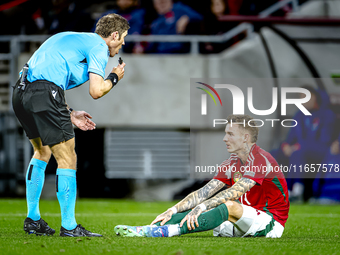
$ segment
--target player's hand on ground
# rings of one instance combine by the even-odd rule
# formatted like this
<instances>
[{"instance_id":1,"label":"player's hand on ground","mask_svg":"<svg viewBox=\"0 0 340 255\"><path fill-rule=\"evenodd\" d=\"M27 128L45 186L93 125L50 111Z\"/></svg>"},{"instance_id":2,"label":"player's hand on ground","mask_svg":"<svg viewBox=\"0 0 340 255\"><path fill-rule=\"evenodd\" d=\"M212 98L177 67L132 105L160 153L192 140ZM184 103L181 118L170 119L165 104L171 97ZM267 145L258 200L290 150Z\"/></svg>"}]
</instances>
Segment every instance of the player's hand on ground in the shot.
<instances>
[{"instance_id":1,"label":"player's hand on ground","mask_svg":"<svg viewBox=\"0 0 340 255\"><path fill-rule=\"evenodd\" d=\"M161 221L160 225L162 226L168 221L172 218L173 212L172 210L168 209L167 211L157 216L156 219L149 225L154 225L156 223Z\"/></svg>"},{"instance_id":2,"label":"player's hand on ground","mask_svg":"<svg viewBox=\"0 0 340 255\"><path fill-rule=\"evenodd\" d=\"M191 212L184 217L180 223L180 227L182 227L185 222L187 222L187 226L189 230L191 230L195 229L195 224L197 228L198 226L199 228L198 219L198 218L202 212L202 209L198 206L196 206Z\"/></svg>"},{"instance_id":3,"label":"player's hand on ground","mask_svg":"<svg viewBox=\"0 0 340 255\"><path fill-rule=\"evenodd\" d=\"M72 124L76 126L80 129L84 131L90 130L94 130L96 125L91 119L92 119L92 116L84 111L72 111L71 116L71 120Z\"/></svg>"},{"instance_id":4,"label":"player's hand on ground","mask_svg":"<svg viewBox=\"0 0 340 255\"><path fill-rule=\"evenodd\" d=\"M116 73L118 77L118 80L121 80L123 78L125 70L124 69L124 68L126 64L123 61L123 63L118 65L118 66L113 68L111 72L114 73Z\"/></svg>"}]
</instances>

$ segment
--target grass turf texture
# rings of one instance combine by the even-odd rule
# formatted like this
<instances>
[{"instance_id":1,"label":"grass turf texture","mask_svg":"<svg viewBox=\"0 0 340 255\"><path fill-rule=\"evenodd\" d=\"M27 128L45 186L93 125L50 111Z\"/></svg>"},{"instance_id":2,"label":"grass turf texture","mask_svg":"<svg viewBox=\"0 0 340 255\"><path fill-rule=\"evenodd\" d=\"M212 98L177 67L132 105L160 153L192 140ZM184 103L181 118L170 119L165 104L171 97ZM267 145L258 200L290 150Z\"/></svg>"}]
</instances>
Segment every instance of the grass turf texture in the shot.
<instances>
[{"instance_id":1,"label":"grass turf texture","mask_svg":"<svg viewBox=\"0 0 340 255\"><path fill-rule=\"evenodd\" d=\"M281 239L251 238L217 238L212 236L212 231L205 232L170 238L129 238L117 237L113 231L115 225L121 224L134 225L148 224L161 212L173 205L173 203L163 202L154 203L138 202L126 200L87 200L81 199L77 201L76 210L77 223L81 224L91 231L103 234L104 238L65 238L59 237L60 223L61 222L59 205L57 201L41 201L40 208L43 217L56 232L53 237L28 235L23 232L23 222L26 216L26 202L22 199L0 199L0 254L92 254L173 254L177 255L188 254L300 254L340 254L340 206L292 205L285 231Z\"/></svg>"}]
</instances>

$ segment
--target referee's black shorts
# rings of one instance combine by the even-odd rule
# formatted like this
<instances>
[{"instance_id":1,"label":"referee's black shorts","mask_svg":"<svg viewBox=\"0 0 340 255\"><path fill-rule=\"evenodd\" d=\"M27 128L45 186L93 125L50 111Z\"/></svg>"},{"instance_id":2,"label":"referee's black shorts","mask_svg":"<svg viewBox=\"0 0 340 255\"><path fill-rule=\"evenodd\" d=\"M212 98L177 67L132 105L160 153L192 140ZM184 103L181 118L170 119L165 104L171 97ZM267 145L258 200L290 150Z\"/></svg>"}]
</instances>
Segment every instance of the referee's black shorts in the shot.
<instances>
[{"instance_id":1,"label":"referee's black shorts","mask_svg":"<svg viewBox=\"0 0 340 255\"><path fill-rule=\"evenodd\" d=\"M43 145L54 145L67 140L74 138L74 132L70 117L70 115L66 104L64 92L60 87L46 80L39 80L31 83L27 82L24 90L22 90L18 80L14 88L12 102L14 111L29 139L37 138L40 137Z\"/></svg>"}]
</instances>

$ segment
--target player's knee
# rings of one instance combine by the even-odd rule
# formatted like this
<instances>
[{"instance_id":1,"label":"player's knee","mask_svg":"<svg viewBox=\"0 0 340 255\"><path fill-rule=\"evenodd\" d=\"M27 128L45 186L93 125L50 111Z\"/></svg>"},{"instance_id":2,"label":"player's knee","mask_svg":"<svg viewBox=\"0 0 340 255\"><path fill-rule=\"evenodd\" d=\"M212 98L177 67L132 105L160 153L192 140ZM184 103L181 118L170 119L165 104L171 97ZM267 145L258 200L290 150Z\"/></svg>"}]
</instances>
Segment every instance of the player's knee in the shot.
<instances>
[{"instance_id":1,"label":"player's knee","mask_svg":"<svg viewBox=\"0 0 340 255\"><path fill-rule=\"evenodd\" d=\"M70 159L72 163L72 164L76 165L77 161L77 155L75 151L73 151L72 155L71 153L71 158Z\"/></svg>"},{"instance_id":2,"label":"player's knee","mask_svg":"<svg viewBox=\"0 0 340 255\"><path fill-rule=\"evenodd\" d=\"M67 155L66 159L67 163L69 166L69 168L74 169L76 169L77 157L76 153L74 150L69 154Z\"/></svg>"},{"instance_id":3,"label":"player's knee","mask_svg":"<svg viewBox=\"0 0 340 255\"><path fill-rule=\"evenodd\" d=\"M225 204L229 210L229 207L232 207L234 202L232 201L227 201Z\"/></svg>"},{"instance_id":4,"label":"player's knee","mask_svg":"<svg viewBox=\"0 0 340 255\"><path fill-rule=\"evenodd\" d=\"M235 204L234 206L235 202L231 201L228 201L224 204L227 206L229 214L233 214L233 212L235 209Z\"/></svg>"},{"instance_id":5,"label":"player's knee","mask_svg":"<svg viewBox=\"0 0 340 255\"><path fill-rule=\"evenodd\" d=\"M33 157L46 162L49 162L51 155L52 154L50 149L49 148L44 146L45 147L35 148L34 149L34 155Z\"/></svg>"},{"instance_id":6,"label":"player's knee","mask_svg":"<svg viewBox=\"0 0 340 255\"><path fill-rule=\"evenodd\" d=\"M58 168L75 169L76 169L77 157L76 152L74 151L70 151L72 152L66 153L68 154L64 153L60 155L54 155L56 159L58 166Z\"/></svg>"},{"instance_id":7,"label":"player's knee","mask_svg":"<svg viewBox=\"0 0 340 255\"><path fill-rule=\"evenodd\" d=\"M233 201L228 201L224 204L227 206L228 210L230 216L239 216L240 214L242 215L243 210L242 206L238 203Z\"/></svg>"}]
</instances>

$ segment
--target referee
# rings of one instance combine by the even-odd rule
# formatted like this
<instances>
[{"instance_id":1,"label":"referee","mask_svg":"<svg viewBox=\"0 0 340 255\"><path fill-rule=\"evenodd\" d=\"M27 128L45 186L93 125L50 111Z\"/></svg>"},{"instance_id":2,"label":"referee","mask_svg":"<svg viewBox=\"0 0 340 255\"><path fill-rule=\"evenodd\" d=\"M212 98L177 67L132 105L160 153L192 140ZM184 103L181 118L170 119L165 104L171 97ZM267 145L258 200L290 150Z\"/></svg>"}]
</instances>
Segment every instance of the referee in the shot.
<instances>
[{"instance_id":1,"label":"referee","mask_svg":"<svg viewBox=\"0 0 340 255\"><path fill-rule=\"evenodd\" d=\"M26 179L26 194L28 214L24 222L24 231L30 234L43 235L52 235L56 232L41 218L39 208L39 201L45 178L45 170L52 153L58 164L56 179L56 191L61 210L61 223L60 236L78 237L79 236L100 237L101 235L89 231L76 222L75 215L76 189L76 160L74 132L72 124L85 131L95 129L95 124L91 119L91 115L83 111L75 111L66 104L64 91L77 87L90 80L89 92L93 99L97 99L105 95L123 78L125 63L121 63L111 71L108 77L104 77L106 65L109 57L113 57L117 54L124 43L124 39L130 27L128 21L120 15L110 14L101 18L97 23L95 33L87 33L65 32L57 34L51 37L36 51L22 70L20 80L15 84L12 101L14 111L33 147L34 153L27 170Z\"/></svg>"}]
</instances>

